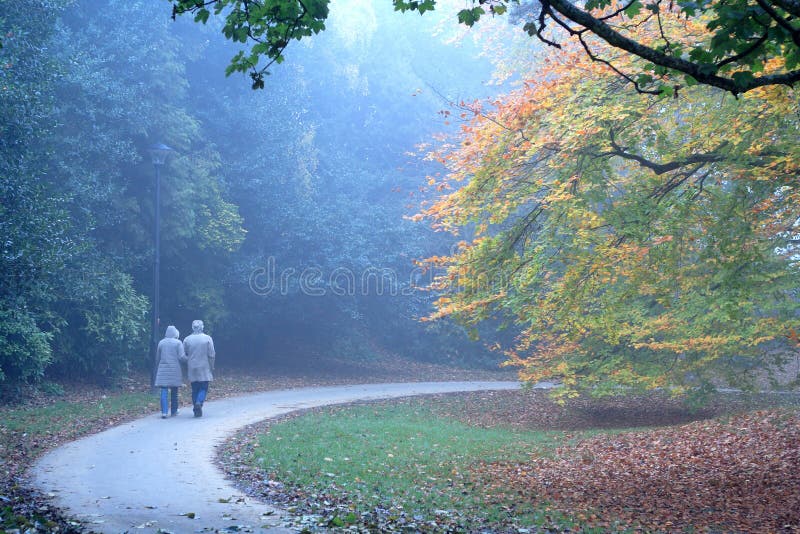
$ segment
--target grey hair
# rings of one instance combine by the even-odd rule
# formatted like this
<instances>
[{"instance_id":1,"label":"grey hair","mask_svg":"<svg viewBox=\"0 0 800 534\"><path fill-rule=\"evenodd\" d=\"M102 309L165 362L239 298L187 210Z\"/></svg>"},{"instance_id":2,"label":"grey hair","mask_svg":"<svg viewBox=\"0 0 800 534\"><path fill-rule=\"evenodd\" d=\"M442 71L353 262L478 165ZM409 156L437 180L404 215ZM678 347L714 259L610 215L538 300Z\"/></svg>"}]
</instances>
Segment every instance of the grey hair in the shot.
<instances>
[{"instance_id":1,"label":"grey hair","mask_svg":"<svg viewBox=\"0 0 800 534\"><path fill-rule=\"evenodd\" d=\"M204 328L204 325L202 320L196 320L192 321L192 329L193 333L202 333Z\"/></svg>"}]
</instances>

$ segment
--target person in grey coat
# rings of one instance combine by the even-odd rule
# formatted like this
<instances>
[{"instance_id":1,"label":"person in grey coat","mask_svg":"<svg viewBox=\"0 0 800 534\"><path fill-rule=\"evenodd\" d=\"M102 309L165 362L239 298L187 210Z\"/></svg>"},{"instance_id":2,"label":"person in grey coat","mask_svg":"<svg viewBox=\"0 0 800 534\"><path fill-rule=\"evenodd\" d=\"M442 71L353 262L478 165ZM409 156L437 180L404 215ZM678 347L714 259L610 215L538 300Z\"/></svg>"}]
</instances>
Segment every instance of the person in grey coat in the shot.
<instances>
[{"instance_id":1,"label":"person in grey coat","mask_svg":"<svg viewBox=\"0 0 800 534\"><path fill-rule=\"evenodd\" d=\"M168 391L171 395L171 416L177 415L179 406L178 389L183 383L183 376L181 364L185 359L184 347L179 338L179 331L171 325L166 328L165 337L159 343L157 347L156 360L157 370L155 382L155 387L161 387L161 410L162 418L166 418L168 414Z\"/></svg>"},{"instance_id":2,"label":"person in grey coat","mask_svg":"<svg viewBox=\"0 0 800 534\"><path fill-rule=\"evenodd\" d=\"M209 335L203 333L204 325L201 320L193 320L192 325L193 333L185 338L183 342L187 364L188 377L192 387L192 400L194 416L201 417L203 404L206 398L209 384L213 379L212 373L215 363L215 352L213 340Z\"/></svg>"}]
</instances>

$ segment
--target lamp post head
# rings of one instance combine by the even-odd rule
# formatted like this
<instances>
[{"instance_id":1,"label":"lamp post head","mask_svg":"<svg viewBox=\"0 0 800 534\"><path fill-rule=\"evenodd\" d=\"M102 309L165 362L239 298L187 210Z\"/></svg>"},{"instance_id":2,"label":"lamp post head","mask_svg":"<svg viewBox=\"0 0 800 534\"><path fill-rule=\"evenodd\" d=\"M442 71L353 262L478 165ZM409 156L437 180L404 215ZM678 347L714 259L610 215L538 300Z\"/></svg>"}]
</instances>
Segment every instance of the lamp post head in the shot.
<instances>
[{"instance_id":1,"label":"lamp post head","mask_svg":"<svg viewBox=\"0 0 800 534\"><path fill-rule=\"evenodd\" d=\"M157 166L161 166L165 163L168 156L173 150L172 148L162 143L158 143L150 146L148 150L151 156L152 161L153 165Z\"/></svg>"}]
</instances>

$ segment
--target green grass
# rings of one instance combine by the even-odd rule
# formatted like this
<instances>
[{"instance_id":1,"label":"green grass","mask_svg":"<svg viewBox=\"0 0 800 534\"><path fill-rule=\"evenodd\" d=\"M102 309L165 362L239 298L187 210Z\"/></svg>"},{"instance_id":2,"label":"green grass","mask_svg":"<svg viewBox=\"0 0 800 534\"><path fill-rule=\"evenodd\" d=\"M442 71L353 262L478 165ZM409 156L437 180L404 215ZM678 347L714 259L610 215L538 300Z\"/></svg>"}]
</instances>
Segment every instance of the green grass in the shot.
<instances>
[{"instance_id":1,"label":"green grass","mask_svg":"<svg viewBox=\"0 0 800 534\"><path fill-rule=\"evenodd\" d=\"M122 393L89 402L83 401L59 401L46 406L3 408L0 412L0 425L3 429L2 437L8 440L14 438L24 446L28 446L34 449L46 449L50 444L46 439L56 437L60 441L73 439L120 421L128 417L144 414L157 409L159 400L153 395L148 393Z\"/></svg>"},{"instance_id":2,"label":"green grass","mask_svg":"<svg viewBox=\"0 0 800 534\"><path fill-rule=\"evenodd\" d=\"M492 486L492 477L473 470L476 466L527 460L531 454L552 455L556 447L565 445L565 433L558 431L519 431L501 428L480 428L464 424L449 418L440 418L422 403L401 403L396 405L365 405L331 409L311 413L273 426L261 437L253 459L254 465L315 501L346 506L349 512L338 516L333 524L355 522L363 513L378 509L388 510L387 521L412 519L419 525L446 525L456 529L472 529L482 525L544 526L558 520L563 526L575 526L567 518L521 501L518 494L507 488ZM574 439L590 433L573 433L569 435Z\"/></svg>"}]
</instances>

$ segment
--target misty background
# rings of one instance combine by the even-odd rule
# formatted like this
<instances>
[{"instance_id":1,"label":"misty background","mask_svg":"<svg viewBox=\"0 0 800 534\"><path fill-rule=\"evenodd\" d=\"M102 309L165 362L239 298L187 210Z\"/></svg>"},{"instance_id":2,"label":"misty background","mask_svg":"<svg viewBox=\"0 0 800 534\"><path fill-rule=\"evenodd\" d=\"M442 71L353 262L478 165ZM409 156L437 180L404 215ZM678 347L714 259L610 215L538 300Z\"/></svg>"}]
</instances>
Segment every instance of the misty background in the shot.
<instances>
[{"instance_id":1,"label":"misty background","mask_svg":"<svg viewBox=\"0 0 800 534\"><path fill-rule=\"evenodd\" d=\"M441 113L451 102L468 101L499 92L490 82L494 68L485 53L455 20L456 5L423 15L394 13L390 2L335 1L324 33L289 46L285 63L273 67L264 90L253 91L246 76L224 77L225 67L238 49L220 35L221 20L196 25L189 16L172 21L168 2L96 0L72 2L4 2L1 82L3 242L0 331L10 363L1 370L11 382L36 382L46 375L113 381L133 369L147 369L153 287L154 169L146 150L154 143L165 143L175 150L161 170L161 330L172 323L186 336L192 319L203 319L217 346L222 365L269 366L329 358L358 362L379 356L460 365L494 367L503 357L485 349L486 339L471 341L463 329L445 321L422 323L436 294L414 289L428 280L413 260L448 252L456 238L403 218L418 212L426 177L444 169L423 157L425 145L458 126Z\"/></svg>"}]
</instances>

